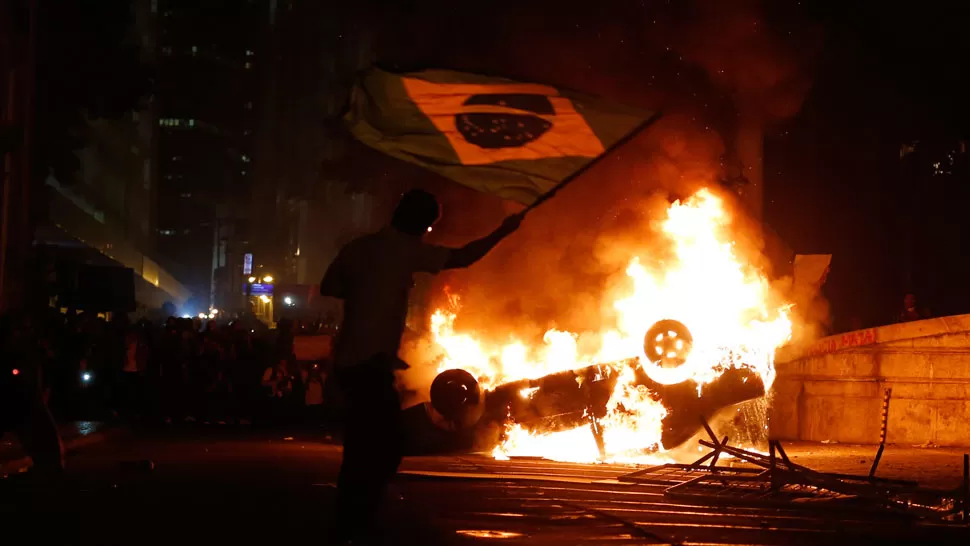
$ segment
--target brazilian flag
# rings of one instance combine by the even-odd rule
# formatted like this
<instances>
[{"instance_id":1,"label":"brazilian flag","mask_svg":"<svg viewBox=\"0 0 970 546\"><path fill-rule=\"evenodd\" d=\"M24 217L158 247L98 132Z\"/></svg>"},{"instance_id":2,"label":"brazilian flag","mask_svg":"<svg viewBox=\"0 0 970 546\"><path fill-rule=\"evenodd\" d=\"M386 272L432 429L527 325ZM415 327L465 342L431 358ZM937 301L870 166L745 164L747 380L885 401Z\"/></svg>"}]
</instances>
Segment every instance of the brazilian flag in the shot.
<instances>
[{"instance_id":1,"label":"brazilian flag","mask_svg":"<svg viewBox=\"0 0 970 546\"><path fill-rule=\"evenodd\" d=\"M365 73L353 91L351 107L345 119L357 139L384 153L422 166L473 189L528 204L608 151L626 137L648 124L656 114L542 85L444 70L432 70L410 73L393 73L374 68Z\"/></svg>"}]
</instances>

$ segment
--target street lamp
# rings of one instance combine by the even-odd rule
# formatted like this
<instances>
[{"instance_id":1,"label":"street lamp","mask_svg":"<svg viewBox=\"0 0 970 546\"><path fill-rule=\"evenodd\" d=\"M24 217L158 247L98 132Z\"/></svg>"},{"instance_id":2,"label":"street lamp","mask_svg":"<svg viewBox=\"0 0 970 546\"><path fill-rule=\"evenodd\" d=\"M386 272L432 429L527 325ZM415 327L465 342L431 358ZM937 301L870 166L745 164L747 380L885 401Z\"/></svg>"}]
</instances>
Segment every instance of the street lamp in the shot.
<instances>
[{"instance_id":1,"label":"street lamp","mask_svg":"<svg viewBox=\"0 0 970 546\"><path fill-rule=\"evenodd\" d=\"M274 279L273 276L269 275L267 275L263 277L262 280L264 283L272 283Z\"/></svg>"},{"instance_id":2,"label":"street lamp","mask_svg":"<svg viewBox=\"0 0 970 546\"><path fill-rule=\"evenodd\" d=\"M293 304L293 298L289 296L285 296L287 297L284 297L284 303L288 306L292 306Z\"/></svg>"},{"instance_id":3,"label":"street lamp","mask_svg":"<svg viewBox=\"0 0 970 546\"><path fill-rule=\"evenodd\" d=\"M264 295L260 295L260 301L262 301L264 303L268 303L270 302L270 298L267 295L263 294Z\"/></svg>"},{"instance_id":4,"label":"street lamp","mask_svg":"<svg viewBox=\"0 0 970 546\"><path fill-rule=\"evenodd\" d=\"M248 276L248 281L250 284L255 283L257 279L256 278L255 276L250 276L249 278Z\"/></svg>"}]
</instances>

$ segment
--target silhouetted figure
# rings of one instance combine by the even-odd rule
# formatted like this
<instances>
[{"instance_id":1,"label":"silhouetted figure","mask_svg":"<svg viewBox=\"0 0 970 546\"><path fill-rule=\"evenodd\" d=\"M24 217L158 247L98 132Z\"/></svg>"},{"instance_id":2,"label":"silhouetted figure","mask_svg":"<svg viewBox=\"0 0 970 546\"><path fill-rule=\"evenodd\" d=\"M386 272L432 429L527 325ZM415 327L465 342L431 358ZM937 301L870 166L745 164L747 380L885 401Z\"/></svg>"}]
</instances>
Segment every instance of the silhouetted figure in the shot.
<instances>
[{"instance_id":1,"label":"silhouetted figure","mask_svg":"<svg viewBox=\"0 0 970 546\"><path fill-rule=\"evenodd\" d=\"M6 316L0 325L0 437L11 431L16 432L25 451L32 458L33 472L44 475L59 475L64 470L64 455L63 446L55 423L47 407L43 392L43 364L49 356L30 318Z\"/></svg>"},{"instance_id":2,"label":"silhouetted figure","mask_svg":"<svg viewBox=\"0 0 970 546\"><path fill-rule=\"evenodd\" d=\"M505 237L517 229L523 216L519 214L508 217L496 231L459 249L453 249L427 244L421 240L440 216L440 208L434 196L422 190L412 190L403 196L396 209L390 226L352 241L343 248L329 268L321 284L321 295L344 299L344 318L334 355L335 377L345 399L343 460L338 480L337 531L339 540L351 540L371 530L385 490L400 464L405 443L399 396L394 385L394 371L408 367L398 356L408 308L408 298L415 272L435 274L445 269L467 267L484 256Z\"/></svg>"},{"instance_id":3,"label":"silhouetted figure","mask_svg":"<svg viewBox=\"0 0 970 546\"><path fill-rule=\"evenodd\" d=\"M912 292L905 295L902 309L897 316L896 321L899 323L915 321L926 319L931 317L929 310L923 307L919 307L916 296Z\"/></svg>"}]
</instances>

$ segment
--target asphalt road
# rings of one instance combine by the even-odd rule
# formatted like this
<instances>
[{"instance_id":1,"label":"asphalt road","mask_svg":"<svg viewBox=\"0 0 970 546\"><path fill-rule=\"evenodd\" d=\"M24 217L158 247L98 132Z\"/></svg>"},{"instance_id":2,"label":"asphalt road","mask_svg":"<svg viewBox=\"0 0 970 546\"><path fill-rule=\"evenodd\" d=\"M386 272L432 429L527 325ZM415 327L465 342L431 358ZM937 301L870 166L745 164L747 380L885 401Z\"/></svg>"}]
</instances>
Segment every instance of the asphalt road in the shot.
<instances>
[{"instance_id":1,"label":"asphalt road","mask_svg":"<svg viewBox=\"0 0 970 546\"><path fill-rule=\"evenodd\" d=\"M37 485L17 476L0 481L0 520L4 544L256 544L260 543L327 544L340 449L326 442L323 433L231 430L214 428L170 431L89 446L71 456L69 480L58 486ZM408 459L388 501L383 532L385 544L527 544L531 545L689 543L773 544L970 543L968 529L917 524L895 516L862 513L852 510L819 510L799 504L786 507L735 507L697 505L666 497L662 485L632 485L615 480L632 469L605 465L573 465L531 460L496 461L475 455ZM152 460L155 467L151 472L129 462Z\"/></svg>"}]
</instances>

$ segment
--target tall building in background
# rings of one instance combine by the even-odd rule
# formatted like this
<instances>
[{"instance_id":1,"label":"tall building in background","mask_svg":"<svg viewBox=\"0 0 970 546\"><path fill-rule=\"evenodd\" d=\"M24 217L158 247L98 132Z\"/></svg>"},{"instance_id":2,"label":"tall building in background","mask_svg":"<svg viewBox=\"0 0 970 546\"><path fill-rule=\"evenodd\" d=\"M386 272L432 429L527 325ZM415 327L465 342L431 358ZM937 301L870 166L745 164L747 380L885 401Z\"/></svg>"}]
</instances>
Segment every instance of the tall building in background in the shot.
<instances>
[{"instance_id":1,"label":"tall building in background","mask_svg":"<svg viewBox=\"0 0 970 546\"><path fill-rule=\"evenodd\" d=\"M385 201L380 195L358 189L353 180L365 168L358 164L349 172L332 166L345 161L351 147L340 120L357 72L371 63L368 31L362 23L353 21L349 14L330 4L313 0L270 1L264 54L259 68L262 84L257 105L258 124L255 160L256 182L252 204L253 216L260 218L260 229L254 234L253 247L256 268L277 277L281 290L292 286L290 311L304 310L317 282L341 245L353 237L377 227ZM277 312L288 307L277 302Z\"/></svg>"},{"instance_id":2,"label":"tall building in background","mask_svg":"<svg viewBox=\"0 0 970 546\"><path fill-rule=\"evenodd\" d=\"M255 105L259 92L257 68L262 59L258 49L268 21L268 0L152 0L159 28L157 86L158 136L157 247L165 262L193 291L194 313L213 307L229 310L242 309L244 288L242 274L243 255L248 251L250 229L259 231L261 220L250 217L256 135Z\"/></svg>"},{"instance_id":3,"label":"tall building in background","mask_svg":"<svg viewBox=\"0 0 970 546\"><path fill-rule=\"evenodd\" d=\"M159 308L167 301L179 306L189 298L189 292L179 279L158 262L155 245L156 192L157 188L156 149L158 132L154 97L146 96L133 109L114 119L87 119L81 148L76 151L78 170L72 180L59 180L52 172L45 180L46 198L43 217L38 219L34 237L34 244L41 262L46 264L52 297L56 294L61 306L73 306L78 298L92 300L90 292L103 290L106 294L95 303L104 311L128 310L120 302L129 298L121 290L110 286L80 286L78 272L86 266L102 266L132 269L135 301L142 311ZM154 2L150 0L133 0L130 5L132 14L126 40L138 46L142 63L153 64L157 53Z\"/></svg>"}]
</instances>

